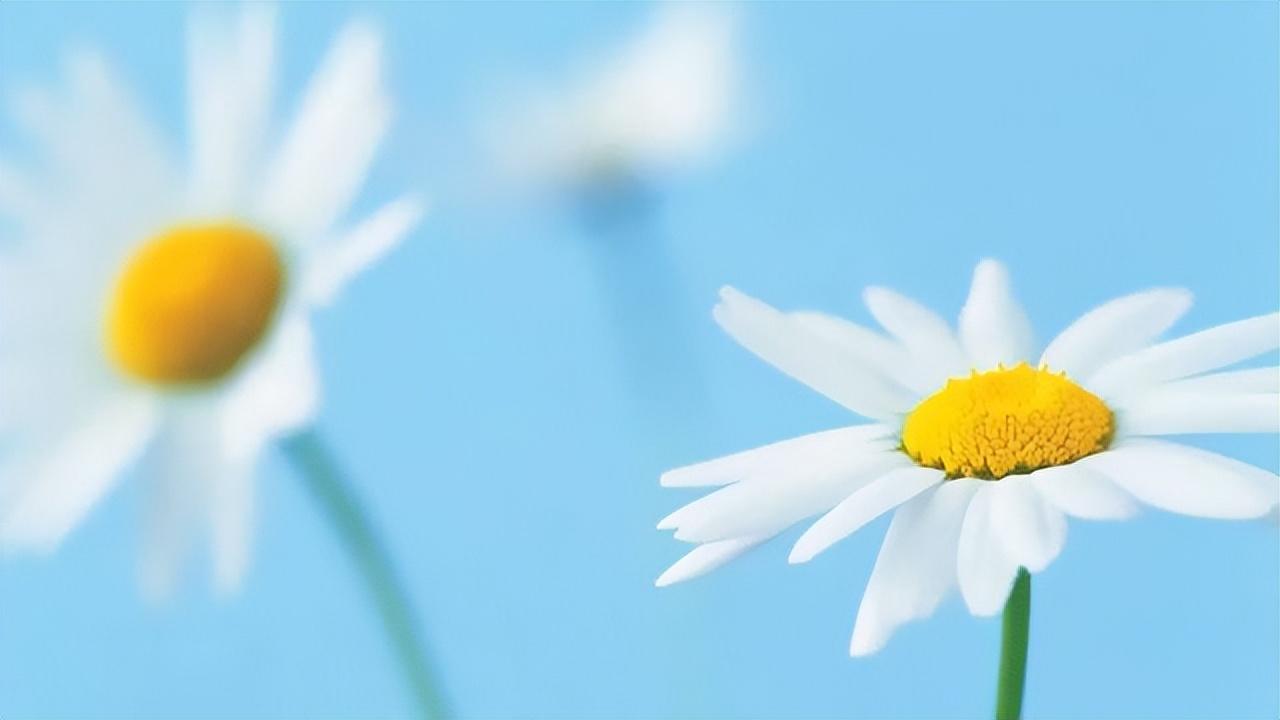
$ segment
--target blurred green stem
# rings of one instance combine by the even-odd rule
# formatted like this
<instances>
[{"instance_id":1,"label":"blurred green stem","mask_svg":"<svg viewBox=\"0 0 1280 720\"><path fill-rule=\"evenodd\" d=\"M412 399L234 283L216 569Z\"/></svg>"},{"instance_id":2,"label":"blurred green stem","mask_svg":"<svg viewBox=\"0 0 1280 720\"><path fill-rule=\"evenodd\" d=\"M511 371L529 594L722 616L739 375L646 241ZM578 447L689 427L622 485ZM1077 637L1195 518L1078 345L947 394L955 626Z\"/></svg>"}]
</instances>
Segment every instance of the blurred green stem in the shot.
<instances>
[{"instance_id":1,"label":"blurred green stem","mask_svg":"<svg viewBox=\"0 0 1280 720\"><path fill-rule=\"evenodd\" d=\"M437 720L447 715L440 687L425 656L406 592L397 579L389 556L377 537L360 503L346 482L336 461L315 429L306 429L286 439L282 444L283 452L302 478L357 567L368 588L414 697L419 714L424 718Z\"/></svg>"},{"instance_id":2,"label":"blurred green stem","mask_svg":"<svg viewBox=\"0 0 1280 720\"><path fill-rule=\"evenodd\" d=\"M1020 568L1012 590L1004 609L1002 619L1003 630L997 695L996 720L1020 720L1024 690L1028 645L1031 593L1029 572L1024 568Z\"/></svg>"}]
</instances>

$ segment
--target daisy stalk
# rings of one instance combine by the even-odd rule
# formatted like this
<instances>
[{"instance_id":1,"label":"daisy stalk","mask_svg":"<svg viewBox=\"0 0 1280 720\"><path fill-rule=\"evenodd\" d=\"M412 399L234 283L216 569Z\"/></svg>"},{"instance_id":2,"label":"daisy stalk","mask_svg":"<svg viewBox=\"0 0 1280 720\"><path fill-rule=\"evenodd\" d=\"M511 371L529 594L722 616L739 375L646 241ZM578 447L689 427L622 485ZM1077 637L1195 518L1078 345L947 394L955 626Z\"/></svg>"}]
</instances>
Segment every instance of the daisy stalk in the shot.
<instances>
[{"instance_id":1,"label":"daisy stalk","mask_svg":"<svg viewBox=\"0 0 1280 720\"><path fill-rule=\"evenodd\" d=\"M378 537L361 503L345 479L338 463L316 430L310 427L286 439L280 444L285 455L301 477L353 561L366 585L413 695L415 704L421 717L436 719L447 717L447 706L431 664L424 652L420 632L413 616L408 594L399 581L389 554Z\"/></svg>"},{"instance_id":2,"label":"daisy stalk","mask_svg":"<svg viewBox=\"0 0 1280 720\"><path fill-rule=\"evenodd\" d=\"M1016 720L1020 718L1024 691L1028 648L1031 593L1030 575L1025 568L1021 568L1004 609L1002 619L1002 637L995 716L997 720Z\"/></svg>"}]
</instances>

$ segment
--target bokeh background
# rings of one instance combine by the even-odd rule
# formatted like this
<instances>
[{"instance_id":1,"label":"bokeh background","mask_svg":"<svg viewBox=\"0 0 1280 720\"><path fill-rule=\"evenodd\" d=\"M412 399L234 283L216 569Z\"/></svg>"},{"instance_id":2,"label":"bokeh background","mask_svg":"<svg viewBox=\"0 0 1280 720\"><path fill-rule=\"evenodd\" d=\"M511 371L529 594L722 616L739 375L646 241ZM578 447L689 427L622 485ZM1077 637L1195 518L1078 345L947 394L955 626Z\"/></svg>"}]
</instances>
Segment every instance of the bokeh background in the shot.
<instances>
[{"instance_id":1,"label":"bokeh background","mask_svg":"<svg viewBox=\"0 0 1280 720\"><path fill-rule=\"evenodd\" d=\"M887 521L881 520L804 567L785 564L792 532L709 577L658 591L652 580L686 548L652 526L691 495L657 487L663 469L850 422L844 411L738 349L709 319L717 287L728 282L784 308L811 307L871 321L857 299L864 284L889 284L952 316L963 300L973 263L988 255L1005 260L1043 341L1093 304L1149 285L1189 286L1198 302L1179 327L1185 331L1274 310L1279 296L1277 4L1272 3L987 3L751 4L739 7L743 134L713 162L651 182L649 206L621 227L585 223L571 203L512 203L489 192L476 124L504 85L530 78L551 83L644 26L654 9L644 4L285 4L281 9L280 87L288 109L338 28L354 14L384 27L398 120L357 212L410 186L423 188L435 206L421 230L318 320L326 392L320 427L342 457L399 563L459 716L491 718L697 718L968 717L991 712L999 621L971 619L956 598L868 660L847 657L848 632ZM169 604L148 605L135 586L139 487L127 479L54 556L0 559L0 717L229 718L399 717L410 709L383 637L349 563L290 469L274 457L262 473L262 515L254 566L239 596L217 598L198 563ZM1127 524L1073 522L1063 556L1035 580L1027 717L1273 718L1280 714L1280 537L1274 524L1200 521L1149 511ZM185 6L142 4L0 4L0 88L7 98L26 84L56 82L61 53L80 44L103 49L165 129L182 139ZM1276 437L1204 438L1192 441L1276 470ZM21 142L7 112L0 121L0 148Z\"/></svg>"}]
</instances>

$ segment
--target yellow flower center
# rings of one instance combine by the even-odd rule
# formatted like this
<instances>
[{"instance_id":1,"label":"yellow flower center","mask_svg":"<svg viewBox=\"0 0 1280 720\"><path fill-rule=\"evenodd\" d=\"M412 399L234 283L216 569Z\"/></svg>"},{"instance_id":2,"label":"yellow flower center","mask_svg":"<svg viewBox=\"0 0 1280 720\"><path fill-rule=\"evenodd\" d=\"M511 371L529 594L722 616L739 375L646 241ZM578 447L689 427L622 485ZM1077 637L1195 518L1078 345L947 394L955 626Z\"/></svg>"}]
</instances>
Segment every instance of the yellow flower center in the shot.
<instances>
[{"instance_id":1,"label":"yellow flower center","mask_svg":"<svg viewBox=\"0 0 1280 720\"><path fill-rule=\"evenodd\" d=\"M110 301L106 323L106 342L109 355L125 374L147 382L165 385L201 383L215 380L229 373L263 336L272 320L282 293L285 269L273 243L258 231L232 221L174 226L148 240L129 259L117 281Z\"/></svg>"},{"instance_id":2,"label":"yellow flower center","mask_svg":"<svg viewBox=\"0 0 1280 720\"><path fill-rule=\"evenodd\" d=\"M902 449L920 465L942 469L952 478L967 477L998 479L1013 473L1025 473L1045 467L1066 464L1105 449L1113 436L1113 415L1107 406L1097 397L1065 377L1021 363L1015 367L973 373L967 378L949 380L944 388L920 402L907 417L902 432Z\"/></svg>"}]
</instances>

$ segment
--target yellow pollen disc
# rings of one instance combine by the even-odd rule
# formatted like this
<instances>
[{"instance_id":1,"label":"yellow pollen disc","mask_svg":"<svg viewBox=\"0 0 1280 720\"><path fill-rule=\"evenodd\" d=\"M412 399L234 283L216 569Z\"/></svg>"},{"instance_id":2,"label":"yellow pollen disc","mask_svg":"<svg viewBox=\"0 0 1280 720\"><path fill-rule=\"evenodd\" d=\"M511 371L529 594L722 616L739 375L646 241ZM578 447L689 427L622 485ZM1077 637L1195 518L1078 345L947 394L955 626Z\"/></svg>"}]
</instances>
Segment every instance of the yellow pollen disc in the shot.
<instances>
[{"instance_id":1,"label":"yellow pollen disc","mask_svg":"<svg viewBox=\"0 0 1280 720\"><path fill-rule=\"evenodd\" d=\"M232 221L174 226L144 243L128 260L113 290L106 321L106 344L110 356L122 372L141 380L157 384L183 384L207 382L226 376L260 339L271 323L283 289L284 267L273 243L261 233Z\"/></svg>"},{"instance_id":2,"label":"yellow pollen disc","mask_svg":"<svg viewBox=\"0 0 1280 720\"><path fill-rule=\"evenodd\" d=\"M1066 464L1107 448L1115 427L1111 411L1099 398L1062 375L1020 364L1012 368L972 373L970 377L949 380L944 388L919 403L906 418L902 434L903 450L919 464L944 470L950 478L971 477L994 479L1051 466Z\"/></svg>"}]
</instances>

